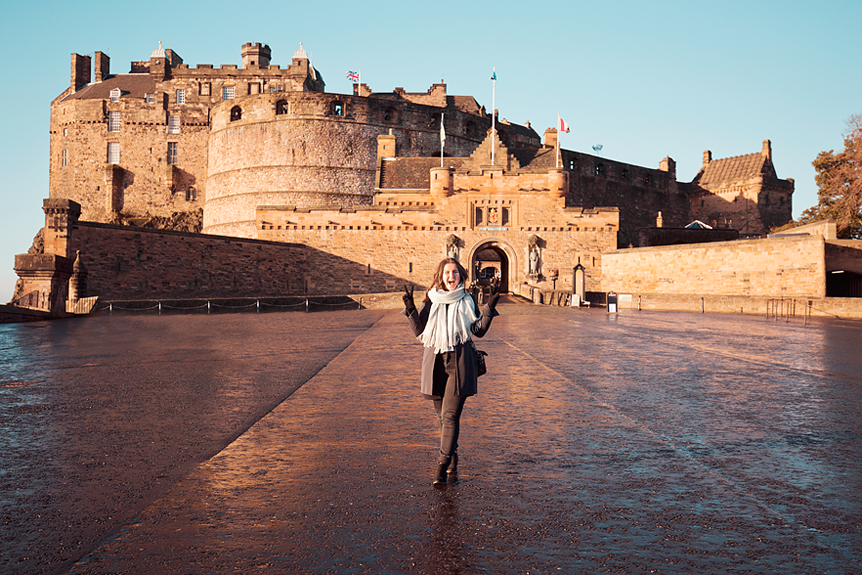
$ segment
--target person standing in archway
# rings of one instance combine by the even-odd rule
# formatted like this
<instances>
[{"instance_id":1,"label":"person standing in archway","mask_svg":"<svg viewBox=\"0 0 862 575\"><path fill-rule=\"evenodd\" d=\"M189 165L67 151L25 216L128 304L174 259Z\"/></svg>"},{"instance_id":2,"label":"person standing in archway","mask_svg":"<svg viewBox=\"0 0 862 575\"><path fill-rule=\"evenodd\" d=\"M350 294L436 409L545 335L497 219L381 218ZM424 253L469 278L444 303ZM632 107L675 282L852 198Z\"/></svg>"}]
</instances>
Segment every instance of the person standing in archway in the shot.
<instances>
[{"instance_id":1,"label":"person standing in archway","mask_svg":"<svg viewBox=\"0 0 862 575\"><path fill-rule=\"evenodd\" d=\"M440 429L440 446L433 483L436 488L447 484L447 476L457 480L458 459L457 450L461 415L466 398L477 393L477 353L471 337L484 337L495 315L500 293L493 287L487 303L480 310L476 301L465 288L467 272L455 258L445 258L438 266L420 309L416 308L413 298L413 287L405 285L403 298L405 306L403 313L407 316L413 333L424 345L421 373L420 390L424 397L432 400Z\"/></svg>"}]
</instances>

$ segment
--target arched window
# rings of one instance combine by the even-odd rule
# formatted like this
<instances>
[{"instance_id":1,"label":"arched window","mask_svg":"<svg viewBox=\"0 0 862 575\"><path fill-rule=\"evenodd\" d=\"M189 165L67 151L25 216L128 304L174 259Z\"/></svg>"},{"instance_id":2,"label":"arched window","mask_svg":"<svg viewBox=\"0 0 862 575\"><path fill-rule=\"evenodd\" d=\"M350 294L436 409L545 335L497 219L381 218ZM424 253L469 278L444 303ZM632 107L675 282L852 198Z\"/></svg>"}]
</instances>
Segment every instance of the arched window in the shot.
<instances>
[{"instance_id":1,"label":"arched window","mask_svg":"<svg viewBox=\"0 0 862 575\"><path fill-rule=\"evenodd\" d=\"M331 104L330 111L331 115L336 116L344 116L344 104L338 101L332 101Z\"/></svg>"},{"instance_id":2,"label":"arched window","mask_svg":"<svg viewBox=\"0 0 862 575\"><path fill-rule=\"evenodd\" d=\"M240 120L242 116L242 110L240 106L234 106L231 110L230 121L233 121Z\"/></svg>"},{"instance_id":3,"label":"arched window","mask_svg":"<svg viewBox=\"0 0 862 575\"><path fill-rule=\"evenodd\" d=\"M280 100L276 103L276 107L275 111L276 115L282 115L287 114L289 109L288 104L285 100Z\"/></svg>"}]
</instances>

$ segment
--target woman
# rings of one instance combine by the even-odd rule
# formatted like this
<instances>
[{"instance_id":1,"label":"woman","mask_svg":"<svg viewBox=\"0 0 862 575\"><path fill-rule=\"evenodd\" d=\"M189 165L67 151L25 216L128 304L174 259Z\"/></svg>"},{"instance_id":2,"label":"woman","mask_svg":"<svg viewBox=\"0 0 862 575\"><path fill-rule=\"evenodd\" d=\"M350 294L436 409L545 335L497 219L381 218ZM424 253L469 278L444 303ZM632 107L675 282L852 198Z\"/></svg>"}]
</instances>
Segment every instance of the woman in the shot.
<instances>
[{"instance_id":1,"label":"woman","mask_svg":"<svg viewBox=\"0 0 862 575\"><path fill-rule=\"evenodd\" d=\"M492 287L491 295L480 313L477 303L465 289L466 271L455 258L445 258L438 266L421 307L418 311L413 300L413 287L405 286L404 302L406 315L414 333L424 346L421 374L421 393L433 402L441 432L437 471L433 483L437 487L447 484L447 475L457 478L457 446L461 414L466 397L477 394L477 363L476 352L471 342L471 336L483 337L496 313L495 309L499 296L496 287Z\"/></svg>"}]
</instances>

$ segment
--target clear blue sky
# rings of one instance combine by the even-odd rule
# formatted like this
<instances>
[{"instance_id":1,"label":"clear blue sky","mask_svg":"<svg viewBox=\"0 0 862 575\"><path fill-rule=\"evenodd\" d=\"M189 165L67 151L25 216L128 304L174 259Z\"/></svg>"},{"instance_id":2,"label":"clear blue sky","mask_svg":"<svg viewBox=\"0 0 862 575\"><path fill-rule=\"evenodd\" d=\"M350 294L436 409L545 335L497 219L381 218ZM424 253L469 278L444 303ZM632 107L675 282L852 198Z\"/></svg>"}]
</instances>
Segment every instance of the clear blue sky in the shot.
<instances>
[{"instance_id":1,"label":"clear blue sky","mask_svg":"<svg viewBox=\"0 0 862 575\"><path fill-rule=\"evenodd\" d=\"M350 93L345 71L357 68L374 91L424 91L444 75L450 94L470 95L491 108L490 69L497 66L497 105L501 116L516 124L529 120L538 133L553 125L559 112L572 129L562 137L562 147L591 154L593 144L603 144L603 157L653 168L668 154L677 161L679 181L690 181L700 168L704 149L718 158L758 152L764 139L771 139L778 177L795 179L794 216L817 202L812 161L820 150L841 149L846 118L862 111L862 71L858 54L862 4L859 0L814 2L735 0L722 2L556 1L536 3L488 1L423 3L354 1L253 3L223 2L158 4L34 1L6 5L0 24L4 81L0 96L2 184L0 191L0 301L9 301L15 284L14 254L25 253L44 220L40 205L48 193L49 102L69 85L70 53L109 52L112 72L127 73L130 61L147 59L160 40L190 64L241 64L240 45L253 40L271 45L274 64L287 65L300 40L325 78L329 92Z\"/></svg>"}]
</instances>

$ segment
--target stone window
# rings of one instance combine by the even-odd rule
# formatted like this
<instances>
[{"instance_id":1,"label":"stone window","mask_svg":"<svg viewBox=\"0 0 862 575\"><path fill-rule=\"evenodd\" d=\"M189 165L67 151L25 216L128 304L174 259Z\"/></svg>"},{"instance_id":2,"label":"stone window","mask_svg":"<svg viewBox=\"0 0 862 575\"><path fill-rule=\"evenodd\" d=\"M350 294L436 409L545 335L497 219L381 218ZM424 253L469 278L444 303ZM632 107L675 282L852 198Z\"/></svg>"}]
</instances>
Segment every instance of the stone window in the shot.
<instances>
[{"instance_id":1,"label":"stone window","mask_svg":"<svg viewBox=\"0 0 862 575\"><path fill-rule=\"evenodd\" d=\"M148 94L145 94L145 103L148 104L153 104L154 102L154 94L150 93L146 93Z\"/></svg>"},{"instance_id":2,"label":"stone window","mask_svg":"<svg viewBox=\"0 0 862 575\"><path fill-rule=\"evenodd\" d=\"M68 158L69 158L68 154L68 150L64 149L63 149L61 153L61 165L63 166L67 166L68 164Z\"/></svg>"},{"instance_id":3,"label":"stone window","mask_svg":"<svg viewBox=\"0 0 862 575\"><path fill-rule=\"evenodd\" d=\"M180 116L168 116L168 134L180 134Z\"/></svg>"},{"instance_id":4,"label":"stone window","mask_svg":"<svg viewBox=\"0 0 862 575\"><path fill-rule=\"evenodd\" d=\"M117 142L109 142L107 145L107 164L119 164L120 160L120 144Z\"/></svg>"},{"instance_id":5,"label":"stone window","mask_svg":"<svg viewBox=\"0 0 862 575\"><path fill-rule=\"evenodd\" d=\"M651 183L650 176L649 174L645 174L644 179L644 185L648 186Z\"/></svg>"},{"instance_id":6,"label":"stone window","mask_svg":"<svg viewBox=\"0 0 862 575\"><path fill-rule=\"evenodd\" d=\"M269 92L271 93L275 93L280 91L279 86L277 83L270 83L269 86Z\"/></svg>"},{"instance_id":7,"label":"stone window","mask_svg":"<svg viewBox=\"0 0 862 575\"><path fill-rule=\"evenodd\" d=\"M186 102L186 94L184 89L177 89L176 92L176 103L179 104L185 104Z\"/></svg>"},{"instance_id":8,"label":"stone window","mask_svg":"<svg viewBox=\"0 0 862 575\"><path fill-rule=\"evenodd\" d=\"M64 128L63 133L64 136L68 136L68 128Z\"/></svg>"},{"instance_id":9,"label":"stone window","mask_svg":"<svg viewBox=\"0 0 862 575\"><path fill-rule=\"evenodd\" d=\"M197 192L196 188L192 187L189 187L186 191L185 195L186 201L196 201L197 197Z\"/></svg>"},{"instance_id":10,"label":"stone window","mask_svg":"<svg viewBox=\"0 0 862 575\"><path fill-rule=\"evenodd\" d=\"M595 166L595 175L598 176L603 176L605 173L605 168L603 164L600 163Z\"/></svg>"},{"instance_id":11,"label":"stone window","mask_svg":"<svg viewBox=\"0 0 862 575\"><path fill-rule=\"evenodd\" d=\"M121 94L121 90L119 88L115 88L110 91L110 101L113 102L118 102L120 98Z\"/></svg>"},{"instance_id":12,"label":"stone window","mask_svg":"<svg viewBox=\"0 0 862 575\"><path fill-rule=\"evenodd\" d=\"M240 106L235 106L231 109L230 116L230 121L236 121L241 119L242 117L242 110Z\"/></svg>"},{"instance_id":13,"label":"stone window","mask_svg":"<svg viewBox=\"0 0 862 575\"><path fill-rule=\"evenodd\" d=\"M200 95L205 96L210 96L211 94L211 83L208 82L204 82L200 84Z\"/></svg>"},{"instance_id":14,"label":"stone window","mask_svg":"<svg viewBox=\"0 0 862 575\"><path fill-rule=\"evenodd\" d=\"M121 112L109 112L108 117L108 132L120 132L121 122Z\"/></svg>"},{"instance_id":15,"label":"stone window","mask_svg":"<svg viewBox=\"0 0 862 575\"><path fill-rule=\"evenodd\" d=\"M230 100L234 99L235 95L235 86L224 86L222 89L222 101Z\"/></svg>"},{"instance_id":16,"label":"stone window","mask_svg":"<svg viewBox=\"0 0 862 575\"><path fill-rule=\"evenodd\" d=\"M570 159L569 162L569 168L570 170L574 170L575 168L575 161L574 159Z\"/></svg>"},{"instance_id":17,"label":"stone window","mask_svg":"<svg viewBox=\"0 0 862 575\"><path fill-rule=\"evenodd\" d=\"M167 147L167 164L169 165L178 164L178 142L168 142Z\"/></svg>"},{"instance_id":18,"label":"stone window","mask_svg":"<svg viewBox=\"0 0 862 575\"><path fill-rule=\"evenodd\" d=\"M284 100L279 100L276 104L275 111L276 115L283 115L289 113L289 103Z\"/></svg>"},{"instance_id":19,"label":"stone window","mask_svg":"<svg viewBox=\"0 0 862 575\"><path fill-rule=\"evenodd\" d=\"M344 116L344 104L338 101L333 101L331 104L330 111L331 115L336 116Z\"/></svg>"}]
</instances>

